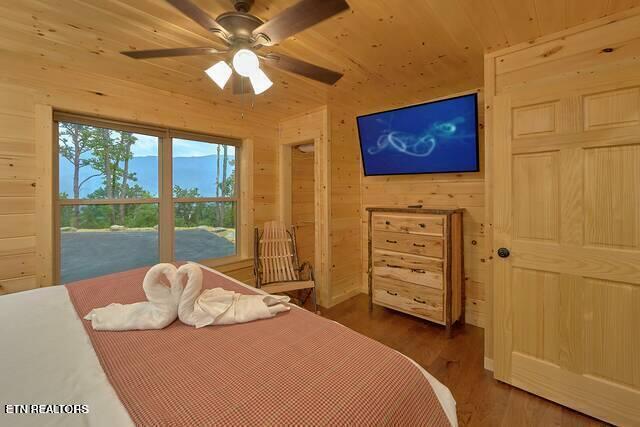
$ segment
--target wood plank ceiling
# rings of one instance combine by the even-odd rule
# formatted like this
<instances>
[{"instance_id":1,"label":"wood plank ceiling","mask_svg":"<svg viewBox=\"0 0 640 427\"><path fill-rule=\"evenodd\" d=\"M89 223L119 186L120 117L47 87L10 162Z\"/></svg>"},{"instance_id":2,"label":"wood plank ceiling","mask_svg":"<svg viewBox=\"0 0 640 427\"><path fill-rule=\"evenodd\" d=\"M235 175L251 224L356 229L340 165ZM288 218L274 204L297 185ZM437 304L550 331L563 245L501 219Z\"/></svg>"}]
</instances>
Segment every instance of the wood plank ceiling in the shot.
<instances>
[{"instance_id":1,"label":"wood plank ceiling","mask_svg":"<svg viewBox=\"0 0 640 427\"><path fill-rule=\"evenodd\" d=\"M0 0L0 54L37 66L64 67L144 84L148 86L213 102L248 106L254 102L256 112L269 110L270 114L283 117L326 103L328 96L348 95L352 97L372 93L378 96L398 96L445 87L478 86L482 85L483 53L534 38L639 5L639 0L350 0L352 10L297 35L274 49L344 73L345 77L333 88L273 69L266 70L275 83L273 88L255 99L233 96L228 88L223 93L201 72L216 61L215 57L197 57L136 61L118 54L120 50L216 45L220 45L216 39L162 0ZM296 0L257 0L252 12L267 20ZM200 6L215 16L232 8L232 0L195 0Z\"/></svg>"}]
</instances>

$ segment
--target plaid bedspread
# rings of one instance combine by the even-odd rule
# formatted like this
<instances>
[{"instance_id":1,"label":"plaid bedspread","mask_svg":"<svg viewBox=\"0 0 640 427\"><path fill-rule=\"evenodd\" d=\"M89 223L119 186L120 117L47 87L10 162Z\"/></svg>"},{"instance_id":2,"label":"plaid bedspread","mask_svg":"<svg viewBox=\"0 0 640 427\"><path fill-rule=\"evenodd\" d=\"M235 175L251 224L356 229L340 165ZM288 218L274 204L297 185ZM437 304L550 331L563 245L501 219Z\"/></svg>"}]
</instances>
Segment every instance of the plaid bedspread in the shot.
<instances>
[{"instance_id":1,"label":"plaid bedspread","mask_svg":"<svg viewBox=\"0 0 640 427\"><path fill-rule=\"evenodd\" d=\"M177 321L163 330L115 332L93 331L89 321L82 320L102 367L121 401L136 425L198 425L413 425L450 426L431 386L418 368L396 351L336 323L301 309L293 309L272 319L227 326L212 326L196 329ZM147 269L143 268L68 284L67 290L80 319L92 309L114 302L129 303L145 300L141 284ZM221 275L204 270L204 288L221 287L248 295L251 291Z\"/></svg>"}]
</instances>

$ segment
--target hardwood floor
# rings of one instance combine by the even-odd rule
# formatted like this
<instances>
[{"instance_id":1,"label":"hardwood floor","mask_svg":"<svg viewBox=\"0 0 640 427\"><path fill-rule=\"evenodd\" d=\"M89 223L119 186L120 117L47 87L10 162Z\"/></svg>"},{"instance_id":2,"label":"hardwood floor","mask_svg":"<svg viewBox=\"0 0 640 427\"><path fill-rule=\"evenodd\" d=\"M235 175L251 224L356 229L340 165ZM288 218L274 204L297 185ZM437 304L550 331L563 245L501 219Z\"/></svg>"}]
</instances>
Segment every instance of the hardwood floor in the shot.
<instances>
[{"instance_id":1,"label":"hardwood floor","mask_svg":"<svg viewBox=\"0 0 640 427\"><path fill-rule=\"evenodd\" d=\"M459 426L601 426L606 424L493 379L491 372L484 369L483 342L483 329L469 325L455 329L453 338L447 340L443 327L391 310L375 306L372 313L368 312L367 295L359 295L329 309L323 309L322 315L387 345L410 357L425 368L450 389L457 403Z\"/></svg>"}]
</instances>

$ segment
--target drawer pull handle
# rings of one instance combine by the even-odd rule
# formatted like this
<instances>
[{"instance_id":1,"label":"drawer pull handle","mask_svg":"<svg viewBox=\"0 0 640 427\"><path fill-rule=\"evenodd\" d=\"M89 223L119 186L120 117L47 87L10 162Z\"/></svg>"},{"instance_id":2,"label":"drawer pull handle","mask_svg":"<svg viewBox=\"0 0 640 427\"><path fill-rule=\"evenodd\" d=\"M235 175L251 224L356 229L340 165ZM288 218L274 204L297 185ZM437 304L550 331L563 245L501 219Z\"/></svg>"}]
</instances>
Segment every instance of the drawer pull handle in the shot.
<instances>
[{"instance_id":1,"label":"drawer pull handle","mask_svg":"<svg viewBox=\"0 0 640 427\"><path fill-rule=\"evenodd\" d=\"M419 247L423 248L427 246L425 244L421 244L413 243L414 248L415 247Z\"/></svg>"},{"instance_id":2,"label":"drawer pull handle","mask_svg":"<svg viewBox=\"0 0 640 427\"><path fill-rule=\"evenodd\" d=\"M426 224L424 223L419 223L418 225L422 228L426 228Z\"/></svg>"},{"instance_id":3,"label":"drawer pull handle","mask_svg":"<svg viewBox=\"0 0 640 427\"><path fill-rule=\"evenodd\" d=\"M411 269L412 272L419 273L423 274L427 272L423 269Z\"/></svg>"},{"instance_id":4,"label":"drawer pull handle","mask_svg":"<svg viewBox=\"0 0 640 427\"><path fill-rule=\"evenodd\" d=\"M421 304L426 304L426 301L421 300L417 298L413 298L413 302L414 301Z\"/></svg>"},{"instance_id":5,"label":"drawer pull handle","mask_svg":"<svg viewBox=\"0 0 640 427\"><path fill-rule=\"evenodd\" d=\"M393 296L397 296L399 294L389 291L390 290L386 290L386 293Z\"/></svg>"},{"instance_id":6,"label":"drawer pull handle","mask_svg":"<svg viewBox=\"0 0 640 427\"><path fill-rule=\"evenodd\" d=\"M385 225L391 225L390 221L385 221Z\"/></svg>"},{"instance_id":7,"label":"drawer pull handle","mask_svg":"<svg viewBox=\"0 0 640 427\"><path fill-rule=\"evenodd\" d=\"M390 264L386 264L387 267L390 268L403 268L402 266Z\"/></svg>"},{"instance_id":8,"label":"drawer pull handle","mask_svg":"<svg viewBox=\"0 0 640 427\"><path fill-rule=\"evenodd\" d=\"M387 239L386 242L388 243L392 243L394 244L398 242L395 240L391 240Z\"/></svg>"}]
</instances>

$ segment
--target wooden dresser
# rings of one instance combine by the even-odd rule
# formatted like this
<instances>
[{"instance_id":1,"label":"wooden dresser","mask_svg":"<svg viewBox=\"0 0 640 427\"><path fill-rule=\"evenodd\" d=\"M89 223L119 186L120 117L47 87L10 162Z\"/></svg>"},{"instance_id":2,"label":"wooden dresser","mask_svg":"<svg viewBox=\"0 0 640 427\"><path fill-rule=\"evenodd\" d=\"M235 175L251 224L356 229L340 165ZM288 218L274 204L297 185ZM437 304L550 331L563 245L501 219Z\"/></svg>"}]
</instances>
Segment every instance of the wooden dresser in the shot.
<instances>
[{"instance_id":1,"label":"wooden dresser","mask_svg":"<svg viewBox=\"0 0 640 427\"><path fill-rule=\"evenodd\" d=\"M380 305L428 320L445 326L450 336L451 326L457 321L464 324L464 279L462 226L463 209L384 208L380 207L368 208L369 226L368 252L369 256L369 289L370 307L374 304Z\"/></svg>"}]
</instances>

